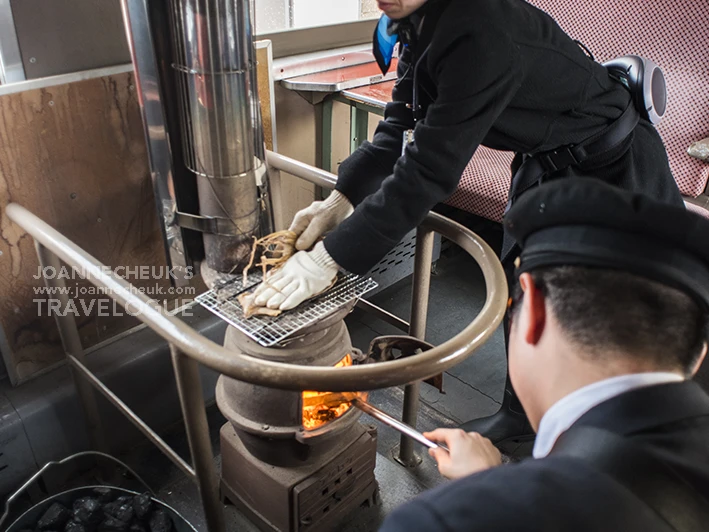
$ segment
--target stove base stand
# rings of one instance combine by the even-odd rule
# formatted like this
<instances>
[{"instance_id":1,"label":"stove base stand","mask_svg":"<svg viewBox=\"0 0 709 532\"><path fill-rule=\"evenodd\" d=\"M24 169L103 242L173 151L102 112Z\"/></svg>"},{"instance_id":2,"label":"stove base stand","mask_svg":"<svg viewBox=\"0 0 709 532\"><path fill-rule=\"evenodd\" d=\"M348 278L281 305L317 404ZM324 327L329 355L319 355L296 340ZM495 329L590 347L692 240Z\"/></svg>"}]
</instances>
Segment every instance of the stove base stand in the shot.
<instances>
[{"instance_id":1,"label":"stove base stand","mask_svg":"<svg viewBox=\"0 0 709 532\"><path fill-rule=\"evenodd\" d=\"M231 502L264 532L328 532L338 530L338 524L353 510L367 502L375 503L377 486L374 474L376 458L376 432L358 423L339 437L343 443L335 452L320 456L297 467L277 467L258 460L247 451L231 424L227 423L221 429L222 476L220 484L222 499Z\"/></svg>"}]
</instances>

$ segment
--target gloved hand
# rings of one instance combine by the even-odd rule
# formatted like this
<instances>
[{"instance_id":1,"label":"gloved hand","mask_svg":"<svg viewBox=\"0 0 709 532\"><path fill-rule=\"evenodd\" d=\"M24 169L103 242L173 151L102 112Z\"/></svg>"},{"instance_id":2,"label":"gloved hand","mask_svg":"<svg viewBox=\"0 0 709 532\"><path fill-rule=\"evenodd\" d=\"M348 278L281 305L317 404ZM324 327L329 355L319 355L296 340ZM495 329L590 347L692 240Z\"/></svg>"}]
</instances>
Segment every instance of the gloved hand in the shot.
<instances>
[{"instance_id":1,"label":"gloved hand","mask_svg":"<svg viewBox=\"0 0 709 532\"><path fill-rule=\"evenodd\" d=\"M306 300L324 291L331 285L339 270L338 266L326 251L323 242L319 242L311 252L300 251L294 255L279 269L268 275L265 281L254 291L254 304L258 306L266 306L273 309L290 310Z\"/></svg>"},{"instance_id":2,"label":"gloved hand","mask_svg":"<svg viewBox=\"0 0 709 532\"><path fill-rule=\"evenodd\" d=\"M299 237L296 243L296 250L309 250L317 240L324 234L337 226L353 212L353 207L349 200L342 194L335 190L326 200L314 202L308 207L298 212L294 218L289 230L295 232Z\"/></svg>"}]
</instances>

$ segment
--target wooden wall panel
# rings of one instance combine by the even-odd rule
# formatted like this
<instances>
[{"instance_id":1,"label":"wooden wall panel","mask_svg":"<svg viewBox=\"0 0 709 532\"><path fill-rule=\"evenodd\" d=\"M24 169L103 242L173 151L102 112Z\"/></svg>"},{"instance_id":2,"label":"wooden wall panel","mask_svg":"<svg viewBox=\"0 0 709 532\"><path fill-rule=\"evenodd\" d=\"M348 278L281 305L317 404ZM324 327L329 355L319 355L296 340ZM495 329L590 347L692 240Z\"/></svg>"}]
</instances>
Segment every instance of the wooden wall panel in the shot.
<instances>
[{"instance_id":1,"label":"wooden wall panel","mask_svg":"<svg viewBox=\"0 0 709 532\"><path fill-rule=\"evenodd\" d=\"M122 74L0 96L0 340L3 332L8 345L0 344L11 380L17 384L62 361L62 349L53 317L49 316L46 304L32 301L52 297L38 292L44 285L43 279L37 279L38 263L32 239L6 217L5 206L12 202L22 205L105 264L114 267L149 267L147 280L128 275L129 281L172 308L205 289L199 277L187 289L172 289L168 278L161 233L158 223L140 112L132 73ZM137 319L110 305L108 314L93 301L108 301L110 297L85 295L77 298L78 322L83 343L87 347L108 339L138 323ZM258 81L267 147L273 149L275 142L272 80L270 74L270 42L264 41L257 45ZM84 280L67 280L72 292L91 286Z\"/></svg>"},{"instance_id":2,"label":"wooden wall panel","mask_svg":"<svg viewBox=\"0 0 709 532\"><path fill-rule=\"evenodd\" d=\"M61 348L55 324L44 308L41 317L38 310L36 288L43 286L42 279L36 279L38 265L32 239L6 217L5 206L12 201L24 206L107 265L116 266L161 266L155 271L164 279L128 280L151 291L160 299L157 290L169 291L170 283L159 270L164 272L165 259L149 173L142 125L132 73L118 75L0 96L0 286L0 321L9 345L9 352L3 352L13 382L22 381L61 360ZM129 316L97 316L97 306L89 315L78 317L82 341L88 346L104 340L136 324L136 319Z\"/></svg>"},{"instance_id":3,"label":"wooden wall panel","mask_svg":"<svg viewBox=\"0 0 709 532\"><path fill-rule=\"evenodd\" d=\"M273 82L271 70L272 62L271 42L267 40L265 41L257 41L255 44L256 50L257 72L257 86L259 97L262 116L265 146L269 150L274 150L274 127L275 119L273 110L274 106L273 97Z\"/></svg>"}]
</instances>

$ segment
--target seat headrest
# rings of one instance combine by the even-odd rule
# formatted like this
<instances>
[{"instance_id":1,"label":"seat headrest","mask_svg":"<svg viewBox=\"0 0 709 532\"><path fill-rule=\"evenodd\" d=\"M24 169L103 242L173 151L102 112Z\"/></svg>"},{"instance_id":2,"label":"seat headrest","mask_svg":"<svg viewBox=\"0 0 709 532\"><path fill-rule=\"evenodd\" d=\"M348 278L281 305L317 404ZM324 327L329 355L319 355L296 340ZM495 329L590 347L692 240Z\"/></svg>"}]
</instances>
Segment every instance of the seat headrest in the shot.
<instances>
[{"instance_id":1,"label":"seat headrest","mask_svg":"<svg viewBox=\"0 0 709 532\"><path fill-rule=\"evenodd\" d=\"M611 76L626 86L631 93L634 102L641 116L656 126L661 122L667 109L667 88L664 74L659 66L649 59L634 55L627 55L603 63Z\"/></svg>"}]
</instances>

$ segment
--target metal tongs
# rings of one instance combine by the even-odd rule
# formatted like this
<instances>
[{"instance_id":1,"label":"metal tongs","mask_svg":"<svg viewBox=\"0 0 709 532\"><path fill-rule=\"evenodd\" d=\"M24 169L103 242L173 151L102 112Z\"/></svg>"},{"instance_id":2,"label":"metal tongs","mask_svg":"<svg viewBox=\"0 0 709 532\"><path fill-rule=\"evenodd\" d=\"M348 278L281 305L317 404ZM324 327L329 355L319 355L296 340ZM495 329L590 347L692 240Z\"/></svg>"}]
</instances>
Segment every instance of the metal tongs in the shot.
<instances>
[{"instance_id":1,"label":"metal tongs","mask_svg":"<svg viewBox=\"0 0 709 532\"><path fill-rule=\"evenodd\" d=\"M348 392L340 393L332 392L324 396L320 396L316 398L312 399L313 403L329 405L334 405L348 402L355 406L365 413L377 420L411 438L425 446L432 449L437 448L441 448L448 451L447 447L441 444L438 444L428 439L421 433L412 427L394 418L385 412L375 407L362 398L361 394L353 392ZM304 399L304 405L307 404L308 399Z\"/></svg>"},{"instance_id":2,"label":"metal tongs","mask_svg":"<svg viewBox=\"0 0 709 532\"><path fill-rule=\"evenodd\" d=\"M352 401L352 404L370 416L393 428L427 447L432 449L441 448L448 452L450 450L444 445L435 443L424 436L423 434L412 427L392 417L383 411L375 407L356 396Z\"/></svg>"}]
</instances>

